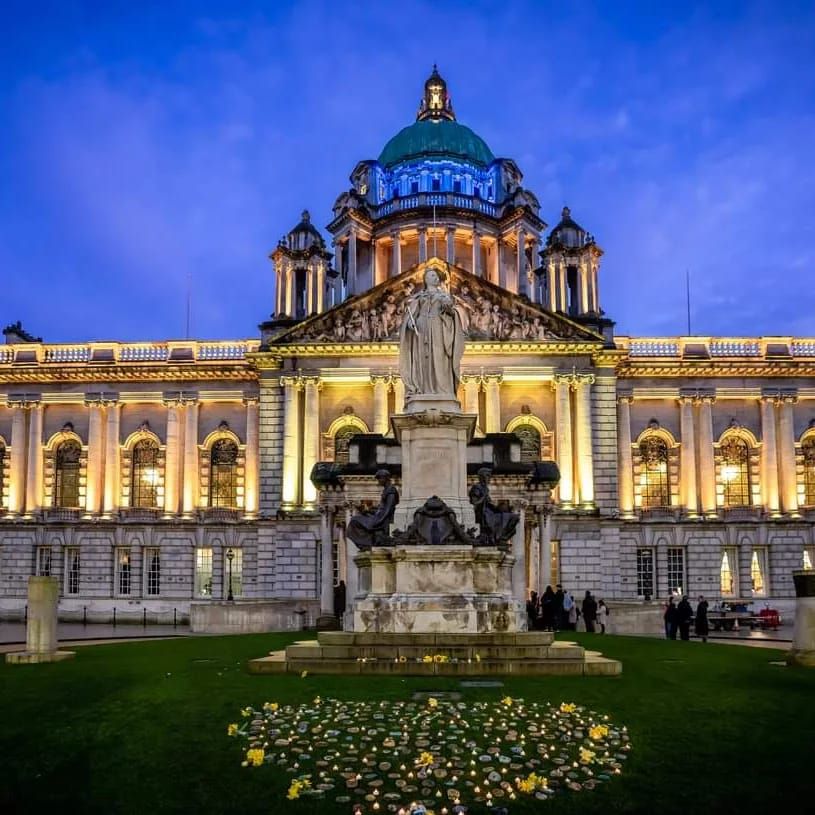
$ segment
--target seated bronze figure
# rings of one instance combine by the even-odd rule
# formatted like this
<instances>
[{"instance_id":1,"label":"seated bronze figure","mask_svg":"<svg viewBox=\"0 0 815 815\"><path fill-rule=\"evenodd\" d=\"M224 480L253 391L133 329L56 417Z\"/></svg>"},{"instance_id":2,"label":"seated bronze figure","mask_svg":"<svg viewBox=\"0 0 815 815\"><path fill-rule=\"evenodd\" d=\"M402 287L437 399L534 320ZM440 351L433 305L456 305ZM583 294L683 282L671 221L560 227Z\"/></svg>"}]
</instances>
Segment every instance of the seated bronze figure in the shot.
<instances>
[{"instance_id":1,"label":"seated bronze figure","mask_svg":"<svg viewBox=\"0 0 815 815\"><path fill-rule=\"evenodd\" d=\"M389 527L393 520L395 509L399 502L399 495L397 489L391 482L391 476L388 470L382 469L376 472L376 479L383 489L379 506L371 512L363 512L352 517L346 529L346 536L361 550L366 550L374 546L389 544Z\"/></svg>"},{"instance_id":2,"label":"seated bronze figure","mask_svg":"<svg viewBox=\"0 0 815 815\"><path fill-rule=\"evenodd\" d=\"M469 499L474 508L476 521L480 527L482 540L489 545L506 546L514 534L520 518L517 513L502 510L490 501L489 482L491 472L489 468L481 468L478 472L479 481L469 489Z\"/></svg>"}]
</instances>

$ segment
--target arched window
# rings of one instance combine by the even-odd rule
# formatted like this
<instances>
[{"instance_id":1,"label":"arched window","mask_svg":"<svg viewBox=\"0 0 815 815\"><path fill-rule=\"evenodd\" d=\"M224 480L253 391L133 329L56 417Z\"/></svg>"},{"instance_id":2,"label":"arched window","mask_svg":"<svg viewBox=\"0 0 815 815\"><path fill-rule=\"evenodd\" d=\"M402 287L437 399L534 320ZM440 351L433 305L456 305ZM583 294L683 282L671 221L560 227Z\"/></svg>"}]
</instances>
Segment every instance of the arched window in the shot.
<instances>
[{"instance_id":1,"label":"arched window","mask_svg":"<svg viewBox=\"0 0 815 815\"><path fill-rule=\"evenodd\" d=\"M640 481L642 504L642 509L651 509L669 507L671 503L668 472L668 447L665 441L657 436L647 436L640 444L640 451L642 462Z\"/></svg>"},{"instance_id":2,"label":"arched window","mask_svg":"<svg viewBox=\"0 0 815 815\"><path fill-rule=\"evenodd\" d=\"M55 480L54 503L55 507L74 508L79 508L79 490L81 446L77 441L69 440L61 443L57 449L55 459Z\"/></svg>"},{"instance_id":3,"label":"arched window","mask_svg":"<svg viewBox=\"0 0 815 815\"><path fill-rule=\"evenodd\" d=\"M145 439L134 444L132 452L132 470L131 507L138 508L155 508L158 504L158 488L160 476L158 462L159 447L153 440Z\"/></svg>"},{"instance_id":4,"label":"arched window","mask_svg":"<svg viewBox=\"0 0 815 815\"><path fill-rule=\"evenodd\" d=\"M803 442L802 446L804 469L804 504L807 506L815 506L815 437L812 436Z\"/></svg>"},{"instance_id":5,"label":"arched window","mask_svg":"<svg viewBox=\"0 0 815 815\"><path fill-rule=\"evenodd\" d=\"M358 427L351 425L346 425L338 430L334 436L334 462L340 464L347 464L349 461L349 449L351 439L362 431Z\"/></svg>"},{"instance_id":6,"label":"arched window","mask_svg":"<svg viewBox=\"0 0 815 815\"><path fill-rule=\"evenodd\" d=\"M529 423L523 423L515 426L512 432L518 437L521 443L521 461L525 463L540 461L541 457L541 434L537 427Z\"/></svg>"},{"instance_id":7,"label":"arched window","mask_svg":"<svg viewBox=\"0 0 815 815\"><path fill-rule=\"evenodd\" d=\"M736 436L730 436L721 445L721 476L723 484L723 504L725 508L746 507L750 505L749 460L749 447L745 440Z\"/></svg>"},{"instance_id":8,"label":"arched window","mask_svg":"<svg viewBox=\"0 0 815 815\"><path fill-rule=\"evenodd\" d=\"M233 508L237 506L237 471L238 445L232 439L219 439L212 444L210 456L211 467L210 472L209 505L214 508Z\"/></svg>"}]
</instances>

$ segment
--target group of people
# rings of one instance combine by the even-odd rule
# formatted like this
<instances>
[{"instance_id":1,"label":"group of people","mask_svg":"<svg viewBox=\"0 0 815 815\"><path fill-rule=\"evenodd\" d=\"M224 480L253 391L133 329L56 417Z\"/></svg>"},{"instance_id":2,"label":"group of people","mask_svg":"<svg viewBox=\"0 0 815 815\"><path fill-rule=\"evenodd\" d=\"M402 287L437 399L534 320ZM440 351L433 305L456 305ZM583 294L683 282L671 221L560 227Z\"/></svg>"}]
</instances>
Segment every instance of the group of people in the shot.
<instances>
[{"instance_id":1,"label":"group of people","mask_svg":"<svg viewBox=\"0 0 815 815\"><path fill-rule=\"evenodd\" d=\"M690 628L693 621L696 635L706 642L709 634L708 603L703 596L699 596L695 614L687 595L683 595L680 601L676 604L674 596L669 597L665 607L664 618L666 638L676 640L679 632L680 639L686 641L690 639Z\"/></svg>"},{"instance_id":2,"label":"group of people","mask_svg":"<svg viewBox=\"0 0 815 815\"><path fill-rule=\"evenodd\" d=\"M548 584L542 596L533 591L527 603L527 612L529 629L553 631L566 630L576 630L578 620L582 615L587 633L592 633L598 631L604 634L608 624L609 608L603 599L596 601L590 591L586 591L580 607L572 594L565 591L559 583L554 591Z\"/></svg>"}]
</instances>

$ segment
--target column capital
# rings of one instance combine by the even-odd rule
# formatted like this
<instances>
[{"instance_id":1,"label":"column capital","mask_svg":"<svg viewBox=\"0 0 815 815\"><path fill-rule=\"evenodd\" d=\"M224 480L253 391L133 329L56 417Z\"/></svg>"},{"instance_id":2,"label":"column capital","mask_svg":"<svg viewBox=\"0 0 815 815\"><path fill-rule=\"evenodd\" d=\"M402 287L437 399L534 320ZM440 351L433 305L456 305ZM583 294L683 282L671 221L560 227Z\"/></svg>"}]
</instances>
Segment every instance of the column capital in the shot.
<instances>
[{"instance_id":1,"label":"column capital","mask_svg":"<svg viewBox=\"0 0 815 815\"><path fill-rule=\"evenodd\" d=\"M496 385L500 384L503 380L503 374L493 373L495 374L482 374L482 381L487 385Z\"/></svg>"},{"instance_id":2,"label":"column capital","mask_svg":"<svg viewBox=\"0 0 815 815\"><path fill-rule=\"evenodd\" d=\"M182 403L182 396L180 392L166 392L162 394L162 403L167 407L179 407Z\"/></svg>"},{"instance_id":3,"label":"column capital","mask_svg":"<svg viewBox=\"0 0 815 815\"><path fill-rule=\"evenodd\" d=\"M779 394L779 403L784 404L796 404L799 398L797 390L781 390Z\"/></svg>"},{"instance_id":4,"label":"column capital","mask_svg":"<svg viewBox=\"0 0 815 815\"><path fill-rule=\"evenodd\" d=\"M566 385L573 390L577 390L580 385L590 385L595 383L595 376L591 373L578 373L574 367L571 373L566 373L560 372L553 375L552 382L556 385Z\"/></svg>"},{"instance_id":5,"label":"column capital","mask_svg":"<svg viewBox=\"0 0 815 815\"><path fill-rule=\"evenodd\" d=\"M461 374L461 382L465 385L474 383L479 385L484 381L484 376L480 374Z\"/></svg>"},{"instance_id":6,"label":"column capital","mask_svg":"<svg viewBox=\"0 0 815 815\"><path fill-rule=\"evenodd\" d=\"M301 387L313 387L318 389L318 390L322 389L323 384L321 379L318 375L316 376L301 376L300 379Z\"/></svg>"},{"instance_id":7,"label":"column capital","mask_svg":"<svg viewBox=\"0 0 815 815\"><path fill-rule=\"evenodd\" d=\"M699 405L706 404L713 405L716 400L716 394L715 390L698 390L694 402Z\"/></svg>"},{"instance_id":8,"label":"column capital","mask_svg":"<svg viewBox=\"0 0 815 815\"><path fill-rule=\"evenodd\" d=\"M279 377L280 387L293 387L297 389L302 389L303 385L304 385L302 376L298 374L293 374L289 375L284 375Z\"/></svg>"},{"instance_id":9,"label":"column capital","mask_svg":"<svg viewBox=\"0 0 815 815\"><path fill-rule=\"evenodd\" d=\"M634 400L633 393L627 392L618 393L616 398L618 404L631 404Z\"/></svg>"},{"instance_id":10,"label":"column capital","mask_svg":"<svg viewBox=\"0 0 815 815\"><path fill-rule=\"evenodd\" d=\"M374 385L383 384L388 386L392 383L393 379L392 374L372 374L370 377L370 382Z\"/></svg>"},{"instance_id":11,"label":"column capital","mask_svg":"<svg viewBox=\"0 0 815 815\"><path fill-rule=\"evenodd\" d=\"M241 401L243 405L247 406L254 406L259 404L259 396L255 394L244 394Z\"/></svg>"},{"instance_id":12,"label":"column capital","mask_svg":"<svg viewBox=\"0 0 815 815\"><path fill-rule=\"evenodd\" d=\"M6 406L9 408L14 408L29 409L41 403L41 398L40 394L15 393L6 395Z\"/></svg>"}]
</instances>

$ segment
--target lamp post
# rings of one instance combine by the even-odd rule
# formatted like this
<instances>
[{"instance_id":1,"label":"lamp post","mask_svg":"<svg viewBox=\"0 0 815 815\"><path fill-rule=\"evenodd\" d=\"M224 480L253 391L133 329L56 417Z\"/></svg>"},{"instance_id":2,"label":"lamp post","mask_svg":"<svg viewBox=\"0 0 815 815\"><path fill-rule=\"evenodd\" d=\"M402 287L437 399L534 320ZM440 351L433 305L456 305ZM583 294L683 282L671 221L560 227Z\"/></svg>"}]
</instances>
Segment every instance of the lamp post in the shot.
<instances>
[{"instance_id":1,"label":"lamp post","mask_svg":"<svg viewBox=\"0 0 815 815\"><path fill-rule=\"evenodd\" d=\"M232 563L235 556L233 549L231 547L227 549L226 556L228 564L228 592L227 601L232 602L234 601L233 588Z\"/></svg>"}]
</instances>

